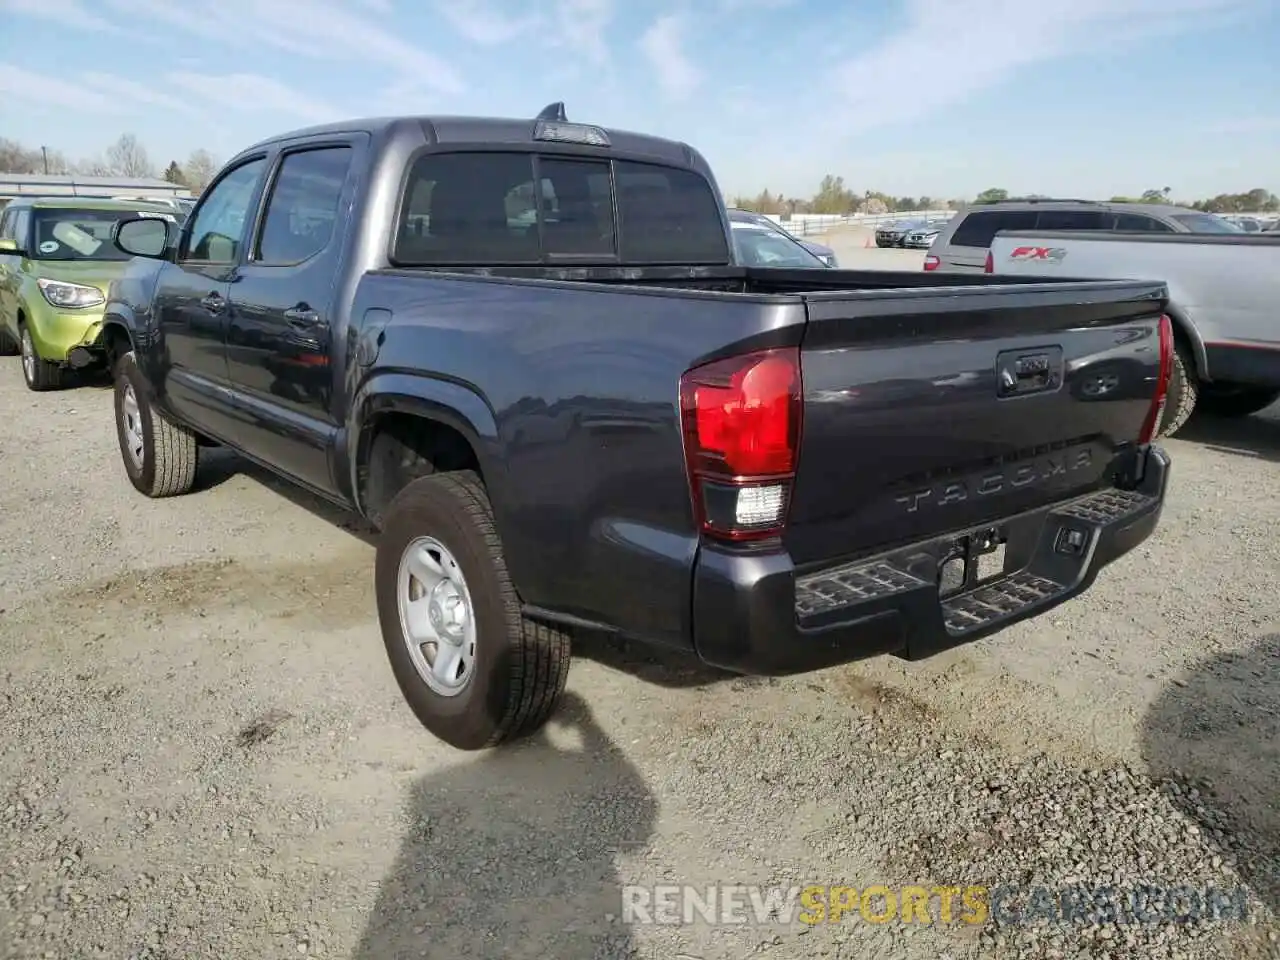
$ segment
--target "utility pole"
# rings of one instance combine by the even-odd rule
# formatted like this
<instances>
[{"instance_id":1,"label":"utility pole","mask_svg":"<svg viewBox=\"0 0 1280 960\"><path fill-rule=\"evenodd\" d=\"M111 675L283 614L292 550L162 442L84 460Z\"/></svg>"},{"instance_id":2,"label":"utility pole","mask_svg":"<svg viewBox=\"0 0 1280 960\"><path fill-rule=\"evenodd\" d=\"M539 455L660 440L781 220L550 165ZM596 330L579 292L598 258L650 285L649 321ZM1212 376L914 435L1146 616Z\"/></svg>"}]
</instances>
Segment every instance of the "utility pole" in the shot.
<instances>
[{"instance_id":1,"label":"utility pole","mask_svg":"<svg viewBox=\"0 0 1280 960\"><path fill-rule=\"evenodd\" d=\"M41 147L42 152L44 172L45 175L48 175L49 171L48 164L47 149L46 145Z\"/></svg>"}]
</instances>

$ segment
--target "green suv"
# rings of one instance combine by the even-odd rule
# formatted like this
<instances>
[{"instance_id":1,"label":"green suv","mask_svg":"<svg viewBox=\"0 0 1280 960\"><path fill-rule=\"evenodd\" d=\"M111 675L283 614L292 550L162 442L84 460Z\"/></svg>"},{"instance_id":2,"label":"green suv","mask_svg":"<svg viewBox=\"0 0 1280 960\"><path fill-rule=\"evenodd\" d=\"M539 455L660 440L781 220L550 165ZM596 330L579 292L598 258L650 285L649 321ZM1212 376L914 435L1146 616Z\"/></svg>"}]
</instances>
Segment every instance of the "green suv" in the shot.
<instances>
[{"instance_id":1,"label":"green suv","mask_svg":"<svg viewBox=\"0 0 1280 960\"><path fill-rule=\"evenodd\" d=\"M23 377L30 389L39 391L60 388L66 368L83 368L101 363L105 356L100 339L103 308L111 281L120 275L130 258L112 243L112 230L119 220L148 216L178 220L166 205L79 197L47 198L18 198L7 205L0 216L0 354L21 353Z\"/></svg>"}]
</instances>

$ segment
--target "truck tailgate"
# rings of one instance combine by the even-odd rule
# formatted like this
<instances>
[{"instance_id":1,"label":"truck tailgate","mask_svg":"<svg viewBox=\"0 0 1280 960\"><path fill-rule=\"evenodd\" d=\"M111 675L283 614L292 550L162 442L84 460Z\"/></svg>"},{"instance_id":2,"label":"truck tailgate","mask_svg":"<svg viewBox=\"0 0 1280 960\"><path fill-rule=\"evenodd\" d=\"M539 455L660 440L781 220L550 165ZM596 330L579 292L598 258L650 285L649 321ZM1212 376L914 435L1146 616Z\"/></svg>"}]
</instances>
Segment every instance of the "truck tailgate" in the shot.
<instances>
[{"instance_id":1,"label":"truck tailgate","mask_svg":"<svg viewBox=\"0 0 1280 960\"><path fill-rule=\"evenodd\" d=\"M1161 283L1114 281L1034 284L1012 288L958 288L807 295L808 320L801 353L804 411L796 474L785 544L798 566L854 556L992 522L1109 485L1122 453L1138 440L1155 394L1160 367L1159 322L1168 294Z\"/></svg>"}]
</instances>

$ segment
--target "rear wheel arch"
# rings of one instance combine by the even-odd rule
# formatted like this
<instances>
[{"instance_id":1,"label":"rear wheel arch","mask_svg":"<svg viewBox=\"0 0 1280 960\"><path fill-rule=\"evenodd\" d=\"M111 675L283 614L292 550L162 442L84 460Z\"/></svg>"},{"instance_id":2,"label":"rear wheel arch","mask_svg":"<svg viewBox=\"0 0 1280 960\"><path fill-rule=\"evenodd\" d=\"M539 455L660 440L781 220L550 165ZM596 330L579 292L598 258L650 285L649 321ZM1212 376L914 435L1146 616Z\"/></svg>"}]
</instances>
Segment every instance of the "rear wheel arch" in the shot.
<instances>
[{"instance_id":1,"label":"rear wheel arch","mask_svg":"<svg viewBox=\"0 0 1280 960\"><path fill-rule=\"evenodd\" d=\"M357 508L376 526L381 527L385 512L396 495L412 481L436 473L470 471L487 487L488 472L477 432L461 415L430 403L409 398L387 399L373 406L361 420L354 461L354 491Z\"/></svg>"}]
</instances>

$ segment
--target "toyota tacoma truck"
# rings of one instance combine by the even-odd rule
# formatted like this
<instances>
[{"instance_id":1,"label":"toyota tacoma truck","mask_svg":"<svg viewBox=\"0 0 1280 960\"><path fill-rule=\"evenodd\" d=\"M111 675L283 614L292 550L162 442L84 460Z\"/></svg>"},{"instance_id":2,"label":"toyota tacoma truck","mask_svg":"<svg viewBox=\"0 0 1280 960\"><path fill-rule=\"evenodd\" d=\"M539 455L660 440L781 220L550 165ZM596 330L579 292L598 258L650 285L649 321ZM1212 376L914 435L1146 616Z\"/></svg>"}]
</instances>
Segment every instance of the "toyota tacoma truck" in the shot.
<instances>
[{"instance_id":1,"label":"toyota tacoma truck","mask_svg":"<svg viewBox=\"0 0 1280 960\"><path fill-rule=\"evenodd\" d=\"M703 156L683 143L572 122L554 104L533 119L408 117L339 123L279 136L246 149L224 166L181 228L141 218L116 227L115 242L136 259L113 287L105 319L115 362L115 413L124 470L140 493L163 498L192 490L201 447L223 445L367 519L378 532L374 576L378 622L396 681L424 727L455 748L480 749L541 725L564 687L574 630L606 631L688 652L715 667L744 674L790 675L881 654L920 659L1034 616L1089 588L1100 569L1151 535L1163 507L1170 460L1150 439L1163 405L1172 345L1165 284L1154 281L1073 282L821 269L748 268L735 262L729 215ZM1117 361L1124 383L1103 397L1080 389L1097 357Z\"/></svg>"},{"instance_id":2,"label":"toyota tacoma truck","mask_svg":"<svg viewBox=\"0 0 1280 960\"><path fill-rule=\"evenodd\" d=\"M1176 434L1195 411L1220 418L1246 417L1280 401L1280 334L1274 321L1280 294L1280 238L1242 232L1209 234L1095 231L1001 231L993 237L985 272L1001 276L1080 277L1107 279L1154 277L1166 282L1171 296L1166 309L1174 330L1174 359L1166 409L1158 437Z\"/></svg>"}]
</instances>

